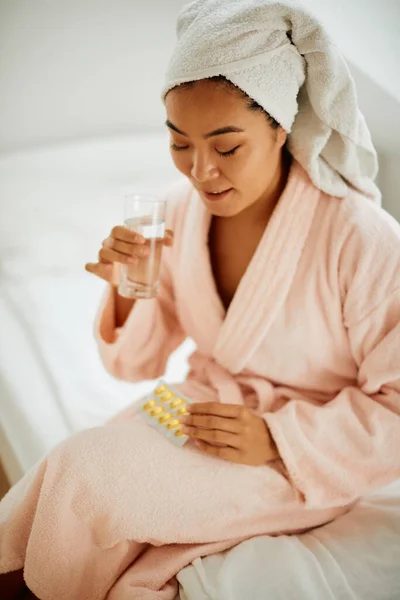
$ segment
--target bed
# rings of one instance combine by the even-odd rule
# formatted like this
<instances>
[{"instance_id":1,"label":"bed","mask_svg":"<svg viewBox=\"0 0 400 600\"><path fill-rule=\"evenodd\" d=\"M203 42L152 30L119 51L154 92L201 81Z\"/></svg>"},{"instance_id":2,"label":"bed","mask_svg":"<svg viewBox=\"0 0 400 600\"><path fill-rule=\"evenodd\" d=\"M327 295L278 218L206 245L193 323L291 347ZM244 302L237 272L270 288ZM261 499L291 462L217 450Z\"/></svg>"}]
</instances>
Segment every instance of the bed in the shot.
<instances>
[{"instance_id":1,"label":"bed","mask_svg":"<svg viewBox=\"0 0 400 600\"><path fill-rule=\"evenodd\" d=\"M172 164L165 134L153 134L76 141L0 156L0 456L9 479L13 483L64 438L80 429L99 425L151 387L152 382L133 384L115 380L104 369L98 356L92 332L93 319L105 284L84 271L84 263L95 260L99 245L112 226L121 221L123 192L133 190L159 192L179 177ZM179 574L181 600L289 600L321 600L327 598L346 600L397 600L400 596L400 481L363 500L349 515L302 536L261 537L245 542L231 551L196 560ZM188 339L169 360L166 378L171 381L183 380L187 369L187 356L194 344Z\"/></svg>"}]
</instances>

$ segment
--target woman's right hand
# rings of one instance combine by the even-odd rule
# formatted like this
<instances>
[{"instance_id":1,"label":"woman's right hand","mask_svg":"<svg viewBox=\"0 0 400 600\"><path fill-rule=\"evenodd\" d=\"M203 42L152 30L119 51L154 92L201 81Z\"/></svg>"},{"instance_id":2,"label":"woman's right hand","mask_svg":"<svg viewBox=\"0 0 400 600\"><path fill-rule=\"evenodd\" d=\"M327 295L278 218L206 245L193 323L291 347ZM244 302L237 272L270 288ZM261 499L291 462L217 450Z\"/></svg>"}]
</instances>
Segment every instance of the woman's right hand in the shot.
<instances>
[{"instance_id":1,"label":"woman's right hand","mask_svg":"<svg viewBox=\"0 0 400 600\"><path fill-rule=\"evenodd\" d=\"M94 274L115 286L119 285L119 268L121 264L138 264L142 258L148 255L149 248L145 243L145 238L141 235L136 233L124 226L116 226L112 230L109 236L103 242L98 255L98 263L87 263L84 268L89 272ZM169 246L173 246L173 232L169 230L165 230L164 245Z\"/></svg>"}]
</instances>

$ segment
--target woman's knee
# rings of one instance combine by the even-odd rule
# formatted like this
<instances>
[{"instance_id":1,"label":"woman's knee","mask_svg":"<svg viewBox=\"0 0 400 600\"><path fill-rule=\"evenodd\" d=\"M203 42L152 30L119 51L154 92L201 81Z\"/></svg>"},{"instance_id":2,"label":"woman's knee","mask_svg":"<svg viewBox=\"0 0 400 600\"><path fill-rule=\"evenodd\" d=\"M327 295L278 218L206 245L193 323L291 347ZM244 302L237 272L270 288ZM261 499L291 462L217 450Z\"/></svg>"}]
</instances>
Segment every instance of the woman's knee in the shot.
<instances>
[{"instance_id":1,"label":"woman's knee","mask_svg":"<svg viewBox=\"0 0 400 600\"><path fill-rule=\"evenodd\" d=\"M108 465L113 461L122 461L126 450L126 440L124 434L120 430L118 426L102 426L81 431L64 440L53 452L49 461L55 466L58 473L64 472L65 476L69 478L72 472L78 473L82 480L87 476L92 477L96 472L99 476L103 471L108 471Z\"/></svg>"}]
</instances>

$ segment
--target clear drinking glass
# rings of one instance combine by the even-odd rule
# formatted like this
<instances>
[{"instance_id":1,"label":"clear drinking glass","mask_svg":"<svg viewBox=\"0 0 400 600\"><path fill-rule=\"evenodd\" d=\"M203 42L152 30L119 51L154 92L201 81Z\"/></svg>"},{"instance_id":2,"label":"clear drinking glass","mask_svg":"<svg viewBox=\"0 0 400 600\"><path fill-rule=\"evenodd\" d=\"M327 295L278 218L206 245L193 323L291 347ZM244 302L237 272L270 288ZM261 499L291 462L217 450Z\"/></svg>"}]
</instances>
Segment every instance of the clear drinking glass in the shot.
<instances>
[{"instance_id":1,"label":"clear drinking glass","mask_svg":"<svg viewBox=\"0 0 400 600\"><path fill-rule=\"evenodd\" d=\"M140 193L125 195L124 226L142 235L146 240L145 244L149 249L149 256L141 257L138 265L121 265L118 293L123 297L132 298L154 298L158 293L160 266L165 230L166 202L156 197Z\"/></svg>"}]
</instances>

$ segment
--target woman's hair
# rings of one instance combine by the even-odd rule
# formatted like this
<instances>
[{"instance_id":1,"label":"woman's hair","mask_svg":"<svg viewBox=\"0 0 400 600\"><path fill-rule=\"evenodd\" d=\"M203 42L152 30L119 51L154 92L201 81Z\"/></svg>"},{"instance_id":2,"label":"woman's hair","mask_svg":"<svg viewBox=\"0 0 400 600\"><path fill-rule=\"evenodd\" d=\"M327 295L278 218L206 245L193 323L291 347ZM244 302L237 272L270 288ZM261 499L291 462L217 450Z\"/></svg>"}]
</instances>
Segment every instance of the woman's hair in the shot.
<instances>
[{"instance_id":1,"label":"woman's hair","mask_svg":"<svg viewBox=\"0 0 400 600\"><path fill-rule=\"evenodd\" d=\"M249 110L263 113L269 124L271 128L275 130L279 128L280 124L261 106L254 100L250 97L242 90L222 75L212 77L208 78L208 80L213 82L217 85L220 85L235 91L246 103ZM193 87L196 82L191 80L190 82L186 82L179 85L180 88L186 88Z\"/></svg>"}]
</instances>

